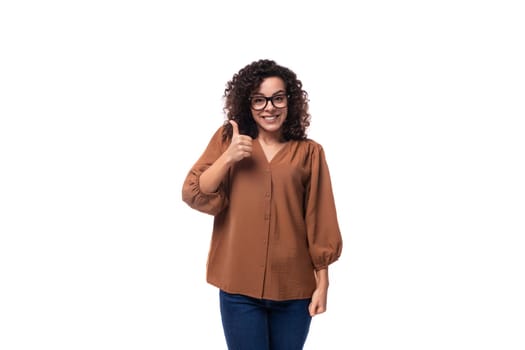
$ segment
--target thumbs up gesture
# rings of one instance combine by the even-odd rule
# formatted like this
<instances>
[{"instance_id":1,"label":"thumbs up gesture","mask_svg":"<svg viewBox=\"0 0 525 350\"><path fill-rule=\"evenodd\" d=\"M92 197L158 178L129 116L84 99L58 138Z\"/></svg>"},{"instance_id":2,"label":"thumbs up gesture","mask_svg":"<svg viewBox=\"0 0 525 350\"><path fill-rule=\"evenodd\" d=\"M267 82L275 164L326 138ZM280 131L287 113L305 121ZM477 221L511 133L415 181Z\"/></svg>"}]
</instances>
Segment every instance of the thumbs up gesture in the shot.
<instances>
[{"instance_id":1,"label":"thumbs up gesture","mask_svg":"<svg viewBox=\"0 0 525 350\"><path fill-rule=\"evenodd\" d=\"M228 157L232 162L237 162L243 159L243 158L250 157L252 152L252 137L245 135L240 135L238 125L235 121L231 120L228 122L232 125L233 133L230 145L226 151Z\"/></svg>"}]
</instances>

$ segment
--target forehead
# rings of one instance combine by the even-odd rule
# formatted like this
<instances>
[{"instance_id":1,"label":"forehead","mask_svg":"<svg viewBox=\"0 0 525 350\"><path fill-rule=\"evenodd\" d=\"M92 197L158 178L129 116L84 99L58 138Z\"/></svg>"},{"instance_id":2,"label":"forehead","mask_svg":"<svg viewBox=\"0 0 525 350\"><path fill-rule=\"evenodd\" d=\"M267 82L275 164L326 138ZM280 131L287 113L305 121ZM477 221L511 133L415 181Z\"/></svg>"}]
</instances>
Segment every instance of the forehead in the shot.
<instances>
[{"instance_id":1,"label":"forehead","mask_svg":"<svg viewBox=\"0 0 525 350\"><path fill-rule=\"evenodd\" d=\"M256 90L257 93L260 93L266 95L271 95L279 91L285 91L286 87L284 81L279 77L268 77L263 80L260 85Z\"/></svg>"}]
</instances>

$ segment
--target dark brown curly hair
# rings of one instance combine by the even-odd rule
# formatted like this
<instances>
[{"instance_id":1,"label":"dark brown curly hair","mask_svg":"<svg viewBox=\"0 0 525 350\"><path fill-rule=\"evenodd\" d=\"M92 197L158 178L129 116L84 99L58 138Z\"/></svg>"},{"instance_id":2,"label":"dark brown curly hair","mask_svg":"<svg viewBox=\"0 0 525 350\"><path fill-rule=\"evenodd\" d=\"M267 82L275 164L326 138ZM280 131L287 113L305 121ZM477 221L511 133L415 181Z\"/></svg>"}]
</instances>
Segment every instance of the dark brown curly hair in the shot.
<instances>
[{"instance_id":1,"label":"dark brown curly hair","mask_svg":"<svg viewBox=\"0 0 525 350\"><path fill-rule=\"evenodd\" d=\"M288 112L287 117L283 125L282 136L285 141L292 140L301 140L306 139L311 117L309 113L308 98L307 92L302 89L302 83L297 77L295 73L289 69L277 64L274 60L263 59L255 61L241 69L226 85L223 97L225 101L224 109L227 119L224 126L223 133L223 140L231 139L232 133L232 128L228 120L233 120L238 123L240 133L251 137L256 138L258 134L258 129L251 113L249 98L260 86L264 79L270 77L279 77L284 81L288 98Z\"/></svg>"}]
</instances>

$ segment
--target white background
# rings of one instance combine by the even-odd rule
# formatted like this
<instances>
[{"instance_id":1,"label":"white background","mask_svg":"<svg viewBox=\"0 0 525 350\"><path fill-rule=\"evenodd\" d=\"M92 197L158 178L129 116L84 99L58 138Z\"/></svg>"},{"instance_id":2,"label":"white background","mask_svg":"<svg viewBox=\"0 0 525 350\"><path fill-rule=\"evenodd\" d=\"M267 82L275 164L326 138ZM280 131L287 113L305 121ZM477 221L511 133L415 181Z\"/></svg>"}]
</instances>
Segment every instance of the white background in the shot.
<instances>
[{"instance_id":1,"label":"white background","mask_svg":"<svg viewBox=\"0 0 525 350\"><path fill-rule=\"evenodd\" d=\"M259 58L271 58L295 71L310 94L312 118L309 136L324 145L331 172L344 240L343 257L331 267L328 312L314 318L306 349L403 350L525 349L525 151L524 105L525 89L525 14L516 1L355 1L351 2L221 1L3 1L0 6L0 349L127 349L225 349L218 307L218 290L205 283L205 264L213 218L190 209L181 200L181 186L187 171L205 147L211 135L223 121L222 96L226 81L243 66Z\"/></svg>"}]
</instances>

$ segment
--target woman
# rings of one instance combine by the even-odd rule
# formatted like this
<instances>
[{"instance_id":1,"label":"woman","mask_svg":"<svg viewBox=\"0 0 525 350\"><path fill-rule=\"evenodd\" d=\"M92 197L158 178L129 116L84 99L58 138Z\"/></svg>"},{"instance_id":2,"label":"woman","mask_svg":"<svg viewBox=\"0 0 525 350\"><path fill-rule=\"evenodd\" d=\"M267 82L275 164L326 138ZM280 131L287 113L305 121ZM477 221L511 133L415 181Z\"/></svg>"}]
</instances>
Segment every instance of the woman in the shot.
<instances>
[{"instance_id":1,"label":"woman","mask_svg":"<svg viewBox=\"0 0 525 350\"><path fill-rule=\"evenodd\" d=\"M310 123L307 94L293 71L270 60L258 60L244 67L228 82L224 94L227 120L213 135L205 151L190 170L183 185L182 198L190 207L215 216L207 266L207 282L219 288L221 318L228 349L303 349L312 317L325 311L329 281L328 266L339 258L342 248L342 240L339 228L329 172L322 146L307 137L306 131Z\"/></svg>"}]
</instances>

